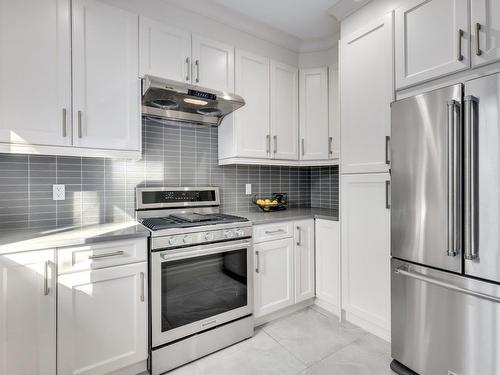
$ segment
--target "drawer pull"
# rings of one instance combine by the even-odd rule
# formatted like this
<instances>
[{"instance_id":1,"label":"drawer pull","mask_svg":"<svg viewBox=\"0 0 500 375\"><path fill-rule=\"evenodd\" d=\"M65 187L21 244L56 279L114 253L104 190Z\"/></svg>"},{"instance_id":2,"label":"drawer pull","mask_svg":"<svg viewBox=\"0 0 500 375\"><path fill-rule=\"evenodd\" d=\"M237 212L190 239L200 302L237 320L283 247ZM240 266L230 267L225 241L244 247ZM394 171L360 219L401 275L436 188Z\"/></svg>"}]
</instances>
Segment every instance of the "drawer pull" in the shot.
<instances>
[{"instance_id":1,"label":"drawer pull","mask_svg":"<svg viewBox=\"0 0 500 375\"><path fill-rule=\"evenodd\" d=\"M113 252L100 254L89 255L88 258L90 260L104 258L116 256L124 255L124 251L115 251L117 252Z\"/></svg>"},{"instance_id":2,"label":"drawer pull","mask_svg":"<svg viewBox=\"0 0 500 375\"><path fill-rule=\"evenodd\" d=\"M144 302L145 298L145 276L144 272L142 272L140 273L141 285L141 290L140 301L143 302Z\"/></svg>"},{"instance_id":3,"label":"drawer pull","mask_svg":"<svg viewBox=\"0 0 500 375\"><path fill-rule=\"evenodd\" d=\"M266 229L265 234L272 234L270 235L274 234L285 233L286 231L282 229L279 229L275 230L267 230Z\"/></svg>"}]
</instances>

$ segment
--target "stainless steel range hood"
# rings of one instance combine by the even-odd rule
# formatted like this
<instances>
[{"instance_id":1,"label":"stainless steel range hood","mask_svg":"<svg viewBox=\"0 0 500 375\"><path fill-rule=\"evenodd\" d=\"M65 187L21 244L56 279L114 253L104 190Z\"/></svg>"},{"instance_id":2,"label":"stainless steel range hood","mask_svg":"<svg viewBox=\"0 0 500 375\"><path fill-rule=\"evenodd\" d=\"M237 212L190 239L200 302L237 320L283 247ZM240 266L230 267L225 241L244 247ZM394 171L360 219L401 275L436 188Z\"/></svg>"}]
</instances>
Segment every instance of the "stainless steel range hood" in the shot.
<instances>
[{"instance_id":1,"label":"stainless steel range hood","mask_svg":"<svg viewBox=\"0 0 500 375\"><path fill-rule=\"evenodd\" d=\"M152 76L146 75L143 80L142 112L143 116L147 116L196 123L212 125L219 125L223 118L230 113L244 105L245 101L239 95L204 88L184 83Z\"/></svg>"}]
</instances>

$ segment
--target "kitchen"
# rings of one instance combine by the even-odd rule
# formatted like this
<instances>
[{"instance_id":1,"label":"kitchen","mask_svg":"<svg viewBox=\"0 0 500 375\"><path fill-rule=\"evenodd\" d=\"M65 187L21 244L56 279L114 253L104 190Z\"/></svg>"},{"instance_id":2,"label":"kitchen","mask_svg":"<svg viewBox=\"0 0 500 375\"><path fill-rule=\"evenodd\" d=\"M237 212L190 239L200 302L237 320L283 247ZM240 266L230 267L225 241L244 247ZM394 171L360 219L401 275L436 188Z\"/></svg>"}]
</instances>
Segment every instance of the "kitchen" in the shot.
<instances>
[{"instance_id":1,"label":"kitchen","mask_svg":"<svg viewBox=\"0 0 500 375\"><path fill-rule=\"evenodd\" d=\"M0 375L35 374L388 374L451 375L500 374L500 291L498 235L498 113L500 85L500 2L496 0L449 1L445 0L316 0L301 4L289 1L263 2L152 0L0 0L0 298Z\"/></svg>"}]
</instances>

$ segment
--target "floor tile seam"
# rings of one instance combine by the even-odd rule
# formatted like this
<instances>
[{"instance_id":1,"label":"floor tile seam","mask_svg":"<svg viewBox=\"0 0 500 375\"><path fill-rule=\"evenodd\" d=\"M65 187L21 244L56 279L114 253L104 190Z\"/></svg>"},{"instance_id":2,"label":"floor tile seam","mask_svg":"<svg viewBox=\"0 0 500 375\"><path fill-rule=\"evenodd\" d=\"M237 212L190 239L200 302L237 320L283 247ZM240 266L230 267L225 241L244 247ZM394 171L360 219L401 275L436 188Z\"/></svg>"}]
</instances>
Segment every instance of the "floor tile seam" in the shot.
<instances>
[{"instance_id":1,"label":"floor tile seam","mask_svg":"<svg viewBox=\"0 0 500 375\"><path fill-rule=\"evenodd\" d=\"M289 354L300 362L305 367L301 369L298 373L302 372L303 371L308 368L308 367L307 363L306 363L299 358L292 352L279 342L279 340L273 336L272 335L272 334L264 330L264 328L262 328L262 331L269 337L274 341L283 349Z\"/></svg>"}]
</instances>

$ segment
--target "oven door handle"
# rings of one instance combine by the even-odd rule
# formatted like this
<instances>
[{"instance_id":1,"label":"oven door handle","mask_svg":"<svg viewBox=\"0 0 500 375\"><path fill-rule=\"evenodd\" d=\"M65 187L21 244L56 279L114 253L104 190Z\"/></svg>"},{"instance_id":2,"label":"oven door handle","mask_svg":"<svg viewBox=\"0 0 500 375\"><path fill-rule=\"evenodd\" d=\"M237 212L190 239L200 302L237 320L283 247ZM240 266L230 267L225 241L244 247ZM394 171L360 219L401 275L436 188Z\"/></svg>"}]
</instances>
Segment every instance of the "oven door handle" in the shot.
<instances>
[{"instance_id":1,"label":"oven door handle","mask_svg":"<svg viewBox=\"0 0 500 375\"><path fill-rule=\"evenodd\" d=\"M205 249L198 249L190 251L175 252L175 253L170 251L160 252L160 257L164 262L168 262L177 260L186 259L202 256L215 254L229 251L238 250L244 248L249 248L252 244L249 242L240 242L237 244L233 244Z\"/></svg>"}]
</instances>

